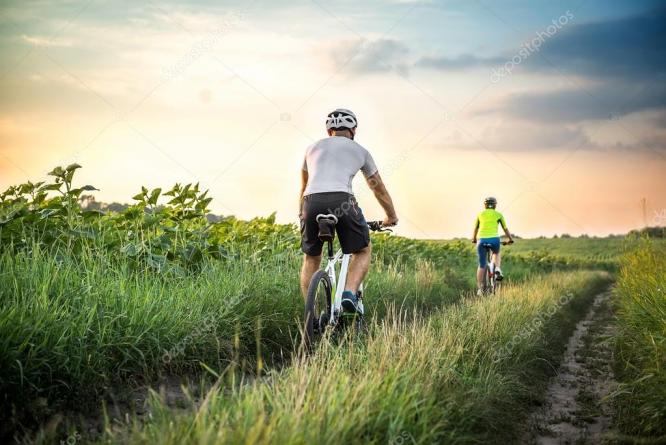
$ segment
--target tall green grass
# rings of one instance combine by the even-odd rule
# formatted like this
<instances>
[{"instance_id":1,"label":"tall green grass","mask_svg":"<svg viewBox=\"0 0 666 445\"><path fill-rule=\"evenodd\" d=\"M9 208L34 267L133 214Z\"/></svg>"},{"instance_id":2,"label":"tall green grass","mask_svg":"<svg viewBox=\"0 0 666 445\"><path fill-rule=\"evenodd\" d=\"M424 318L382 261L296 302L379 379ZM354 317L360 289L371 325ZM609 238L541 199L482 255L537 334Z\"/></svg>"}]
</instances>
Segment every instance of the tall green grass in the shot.
<instances>
[{"instance_id":1,"label":"tall green grass","mask_svg":"<svg viewBox=\"0 0 666 445\"><path fill-rule=\"evenodd\" d=\"M44 249L36 243L30 250L0 251L0 392L3 402L29 410L30 402L44 396L52 404L81 406L81 400L132 380L146 383L162 374L181 374L200 371L203 363L219 372L238 356L244 361L248 372L256 371L257 349L262 353L261 361L271 366L289 356L298 340L302 303L297 283L302 254L296 250L282 250L279 254L254 256L251 244L241 241L228 247L238 258L226 261L205 259L196 272L176 274L137 269L136 265L92 243L81 246L76 252L63 248ZM417 308L422 314L457 300L461 292L474 287L474 258L456 249L397 238L379 238L373 257L373 266L366 282L366 305L371 315L382 319L389 304L405 309ZM505 268L511 280L521 280L549 267L545 264L527 266L508 262Z\"/></svg>"},{"instance_id":2,"label":"tall green grass","mask_svg":"<svg viewBox=\"0 0 666 445\"><path fill-rule=\"evenodd\" d=\"M278 236L264 226L269 222L256 220L247 225L260 224L264 231L234 228L226 237L227 259L201 258L194 270L176 267L157 269L101 245L98 239L79 241L74 249L65 244L48 246L40 239L24 240L24 248L2 247L0 256L0 401L9 408L0 412L0 438L25 421L30 425L64 408L85 411L98 408L101 395L124 393L137 385L151 383L166 375L191 376L209 369L219 373L234 363L246 373L262 372L261 368L279 366L290 358L298 339L303 306L297 283L302 254L285 239L283 227ZM389 306L424 314L458 300L462 291L474 288L475 257L470 246L452 246L441 243L380 236L374 238L373 267L366 283L366 307L371 315L382 320ZM516 258L505 261L504 268L511 282L538 278L540 273L553 270L553 264Z\"/></svg>"},{"instance_id":3,"label":"tall green grass","mask_svg":"<svg viewBox=\"0 0 666 445\"><path fill-rule=\"evenodd\" d=\"M181 444L270 443L280 444L395 443L504 443L516 438L516 428L558 362L568 336L594 296L608 284L609 276L602 272L552 273L540 280L505 288L502 295L483 299L469 298L424 317L396 311L374 325L365 341L351 340L338 344L323 342L312 356L298 358L292 366L246 385L229 387L221 382L207 394L201 405L188 412L171 410L158 400L154 400L151 417L144 423L137 419L128 430L108 429L104 442Z\"/></svg>"},{"instance_id":4,"label":"tall green grass","mask_svg":"<svg viewBox=\"0 0 666 445\"><path fill-rule=\"evenodd\" d=\"M645 241L641 249L625 257L620 271L616 289L616 298L618 322L617 349L617 376L621 384L616 402L617 408L617 423L622 432L630 435L656 437L666 440L666 246Z\"/></svg>"},{"instance_id":5,"label":"tall green grass","mask_svg":"<svg viewBox=\"0 0 666 445\"><path fill-rule=\"evenodd\" d=\"M153 271L140 271L100 249L85 249L77 253L37 249L0 253L0 390L3 405L11 408L0 414L0 422L8 425L11 411L27 414L47 408L44 415L62 408L93 406L99 408L98 396L108 392L121 392L138 383L148 383L164 374L191 375L208 368L220 373L235 360L245 373L257 373L258 367L279 365L290 357L298 341L303 304L298 285L298 274L301 256L297 250L258 260L247 257L233 261L206 260L198 272L178 276L157 274ZM424 311L457 300L461 290L472 282L469 271L438 270L429 260L417 260L409 264L383 261L380 254L367 283L367 304L373 316L382 317L388 304Z\"/></svg>"}]
</instances>

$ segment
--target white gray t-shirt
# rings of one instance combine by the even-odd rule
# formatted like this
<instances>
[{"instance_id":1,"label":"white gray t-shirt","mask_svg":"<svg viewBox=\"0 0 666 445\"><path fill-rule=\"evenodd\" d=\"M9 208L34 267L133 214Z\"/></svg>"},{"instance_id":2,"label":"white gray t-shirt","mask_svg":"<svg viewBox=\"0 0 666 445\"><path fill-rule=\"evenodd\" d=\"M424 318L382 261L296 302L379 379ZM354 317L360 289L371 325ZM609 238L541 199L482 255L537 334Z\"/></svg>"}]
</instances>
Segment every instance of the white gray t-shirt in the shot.
<instances>
[{"instance_id":1,"label":"white gray t-shirt","mask_svg":"<svg viewBox=\"0 0 666 445\"><path fill-rule=\"evenodd\" d=\"M366 178L370 177L375 174L378 170L370 153L362 146L349 138L338 136L333 136L321 140L308 147L302 169L308 172L308 181L304 195L328 192L344 192L352 194L352 181L357 172L361 170Z\"/></svg>"}]
</instances>

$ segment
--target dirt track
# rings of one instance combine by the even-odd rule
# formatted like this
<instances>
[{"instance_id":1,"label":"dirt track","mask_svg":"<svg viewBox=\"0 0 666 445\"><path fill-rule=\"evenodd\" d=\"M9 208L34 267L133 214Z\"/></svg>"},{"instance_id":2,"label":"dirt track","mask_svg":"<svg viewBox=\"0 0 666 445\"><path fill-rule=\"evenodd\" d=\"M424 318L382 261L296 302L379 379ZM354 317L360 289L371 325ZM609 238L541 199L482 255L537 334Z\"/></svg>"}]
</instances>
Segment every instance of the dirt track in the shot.
<instances>
[{"instance_id":1,"label":"dirt track","mask_svg":"<svg viewBox=\"0 0 666 445\"><path fill-rule=\"evenodd\" d=\"M543 445L566 444L595 444L608 442L612 413L607 397L616 386L612 369L612 347L609 340L614 328L608 293L604 293L597 296L584 319L580 321L569 340L565 354L557 375L549 385L545 404L530 417L525 443Z\"/></svg>"}]
</instances>

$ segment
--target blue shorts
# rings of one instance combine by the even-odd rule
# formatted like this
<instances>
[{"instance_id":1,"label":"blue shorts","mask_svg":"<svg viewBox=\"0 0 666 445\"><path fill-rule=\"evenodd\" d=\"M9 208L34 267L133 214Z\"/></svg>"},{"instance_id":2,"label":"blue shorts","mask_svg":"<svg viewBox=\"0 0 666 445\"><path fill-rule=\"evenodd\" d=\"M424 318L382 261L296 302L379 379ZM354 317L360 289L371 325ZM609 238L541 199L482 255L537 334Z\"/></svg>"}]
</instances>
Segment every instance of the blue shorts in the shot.
<instances>
[{"instance_id":1,"label":"blue shorts","mask_svg":"<svg viewBox=\"0 0 666 445\"><path fill-rule=\"evenodd\" d=\"M487 262L486 249L483 245L488 245L493 253L499 253L500 249L500 237L494 237L492 238L482 238L478 240L477 246L477 250L479 261L479 267L484 268L487 266Z\"/></svg>"}]
</instances>

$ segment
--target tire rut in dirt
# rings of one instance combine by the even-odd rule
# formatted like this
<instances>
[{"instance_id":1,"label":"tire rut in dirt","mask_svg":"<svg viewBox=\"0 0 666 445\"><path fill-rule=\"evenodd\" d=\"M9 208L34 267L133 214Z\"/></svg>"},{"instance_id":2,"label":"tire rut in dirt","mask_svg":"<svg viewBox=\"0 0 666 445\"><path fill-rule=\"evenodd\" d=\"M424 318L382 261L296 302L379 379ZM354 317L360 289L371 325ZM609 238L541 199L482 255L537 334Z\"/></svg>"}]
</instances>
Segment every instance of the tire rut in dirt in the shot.
<instances>
[{"instance_id":1,"label":"tire rut in dirt","mask_svg":"<svg viewBox=\"0 0 666 445\"><path fill-rule=\"evenodd\" d=\"M610 293L603 293L596 297L584 319L578 323L574 332L570 338L556 377L549 384L545 404L530 416L525 443L544 445L565 444L595 444L609 442L612 436L611 429L612 409L606 398L616 386L612 368L613 354L611 340L615 328L609 301Z\"/></svg>"}]
</instances>

